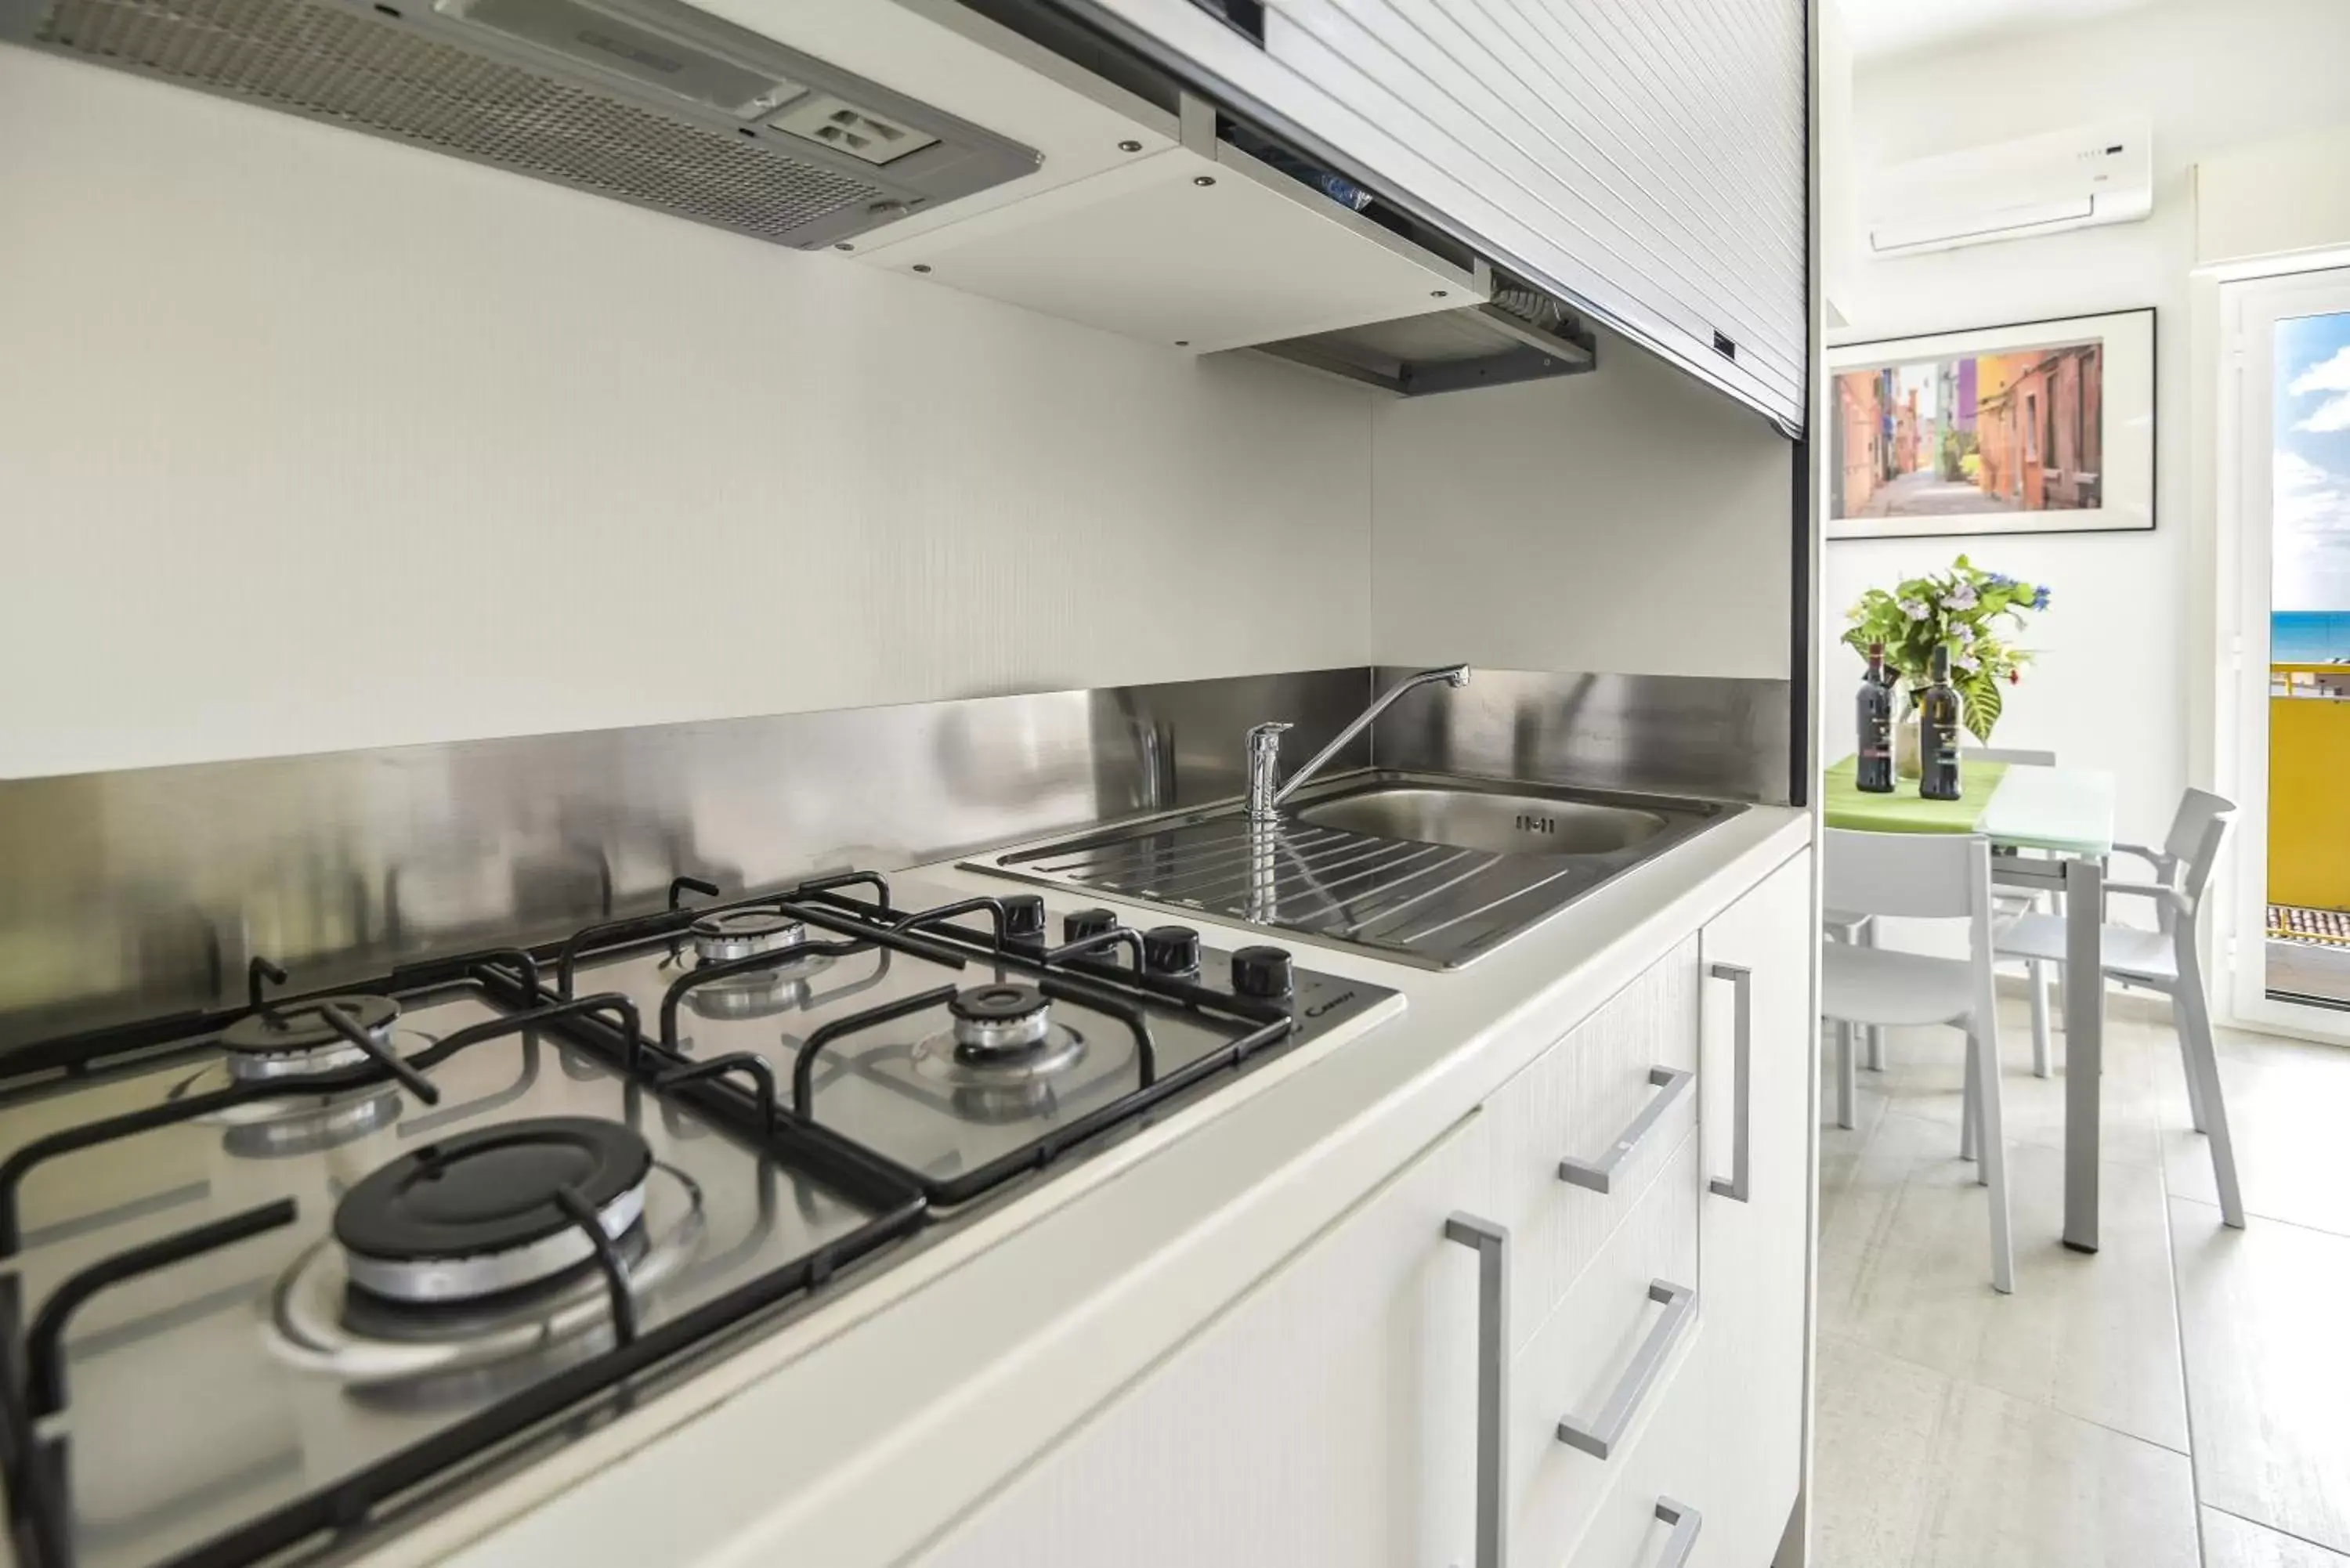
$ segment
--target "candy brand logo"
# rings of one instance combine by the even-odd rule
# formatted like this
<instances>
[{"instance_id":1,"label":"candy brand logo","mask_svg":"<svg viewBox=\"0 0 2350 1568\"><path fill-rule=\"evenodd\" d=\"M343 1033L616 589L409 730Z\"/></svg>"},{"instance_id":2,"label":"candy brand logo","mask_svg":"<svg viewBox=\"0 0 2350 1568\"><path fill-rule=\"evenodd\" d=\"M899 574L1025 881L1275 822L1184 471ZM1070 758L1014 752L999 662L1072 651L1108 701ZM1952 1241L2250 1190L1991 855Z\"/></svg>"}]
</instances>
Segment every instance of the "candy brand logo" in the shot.
<instances>
[{"instance_id":1,"label":"candy brand logo","mask_svg":"<svg viewBox=\"0 0 2350 1568\"><path fill-rule=\"evenodd\" d=\"M1305 1010L1305 1015L1309 1018L1320 1018L1334 1010L1354 1000L1357 993L1349 989L1334 997L1316 1003Z\"/></svg>"}]
</instances>

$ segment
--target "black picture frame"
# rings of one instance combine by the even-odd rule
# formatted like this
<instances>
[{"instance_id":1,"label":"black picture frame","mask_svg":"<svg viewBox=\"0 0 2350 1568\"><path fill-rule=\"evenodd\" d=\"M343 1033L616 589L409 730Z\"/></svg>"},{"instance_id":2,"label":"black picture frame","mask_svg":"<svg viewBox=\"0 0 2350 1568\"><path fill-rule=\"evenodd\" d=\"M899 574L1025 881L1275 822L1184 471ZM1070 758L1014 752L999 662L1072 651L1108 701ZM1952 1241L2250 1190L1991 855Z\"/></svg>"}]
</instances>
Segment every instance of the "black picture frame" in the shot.
<instances>
[{"instance_id":1,"label":"black picture frame","mask_svg":"<svg viewBox=\"0 0 2350 1568\"><path fill-rule=\"evenodd\" d=\"M2159 359L2158 307L2147 305L2095 313L1948 328L1835 344L1825 350L1827 465L1822 509L1822 529L1827 544L1932 538L1991 538L2054 534L2140 534L2158 526L2159 452ZM1873 517L1838 514L1852 471L1848 453L1853 429L1838 379L1856 369L1892 369L1935 360L2064 346L2044 340L2063 337L2099 343L2099 506L1916 514ZM2108 348L2119 328L2131 335L2122 346L2126 399L2113 400L2115 355ZM2115 447L2129 466L2117 493L2113 483ZM2127 379L2143 374L2143 398ZM1998 526L1971 520L2014 519ZM1881 451L1869 464L1883 473ZM2106 520L2116 513L2128 521Z\"/></svg>"}]
</instances>

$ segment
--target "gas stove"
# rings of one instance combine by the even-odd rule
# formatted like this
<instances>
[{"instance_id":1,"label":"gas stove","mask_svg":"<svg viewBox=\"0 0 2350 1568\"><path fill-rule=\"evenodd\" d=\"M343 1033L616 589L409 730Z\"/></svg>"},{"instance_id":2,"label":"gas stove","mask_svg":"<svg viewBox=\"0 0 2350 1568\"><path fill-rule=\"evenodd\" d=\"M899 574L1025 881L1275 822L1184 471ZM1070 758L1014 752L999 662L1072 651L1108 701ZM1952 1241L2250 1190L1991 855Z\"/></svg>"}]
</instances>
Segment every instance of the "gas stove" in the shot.
<instances>
[{"instance_id":1,"label":"gas stove","mask_svg":"<svg viewBox=\"0 0 2350 1568\"><path fill-rule=\"evenodd\" d=\"M288 994L285 971L256 958L241 1011L146 1025L41 1049L44 1074L0 1088L0 1428L17 1561L98 1568L236 1564L325 1554L413 1516L462 1482L523 1461L722 1351L743 1331L814 1307L921 1242L1309 1038L1370 1024L1402 1006L1393 992L1301 969L1271 946L1216 952L1184 927L1131 930L1104 909L1049 911L1039 897L950 898L870 873L838 873L763 897L723 900L709 882L680 877L665 911L588 928L549 950L485 950L330 993Z\"/></svg>"}]
</instances>

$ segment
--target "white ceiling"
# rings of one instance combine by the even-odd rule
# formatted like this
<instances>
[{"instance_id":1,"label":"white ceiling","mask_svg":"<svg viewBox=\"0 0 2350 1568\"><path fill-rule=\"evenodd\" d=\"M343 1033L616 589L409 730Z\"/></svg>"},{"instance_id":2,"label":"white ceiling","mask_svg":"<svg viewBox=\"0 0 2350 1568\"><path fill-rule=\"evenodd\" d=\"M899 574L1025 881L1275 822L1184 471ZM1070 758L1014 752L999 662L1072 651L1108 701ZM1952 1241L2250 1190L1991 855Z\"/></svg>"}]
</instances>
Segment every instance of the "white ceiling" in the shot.
<instances>
[{"instance_id":1,"label":"white ceiling","mask_svg":"<svg viewBox=\"0 0 2350 1568\"><path fill-rule=\"evenodd\" d=\"M2155 0L1837 0L1856 59L1877 59L2059 27L2145 6Z\"/></svg>"}]
</instances>

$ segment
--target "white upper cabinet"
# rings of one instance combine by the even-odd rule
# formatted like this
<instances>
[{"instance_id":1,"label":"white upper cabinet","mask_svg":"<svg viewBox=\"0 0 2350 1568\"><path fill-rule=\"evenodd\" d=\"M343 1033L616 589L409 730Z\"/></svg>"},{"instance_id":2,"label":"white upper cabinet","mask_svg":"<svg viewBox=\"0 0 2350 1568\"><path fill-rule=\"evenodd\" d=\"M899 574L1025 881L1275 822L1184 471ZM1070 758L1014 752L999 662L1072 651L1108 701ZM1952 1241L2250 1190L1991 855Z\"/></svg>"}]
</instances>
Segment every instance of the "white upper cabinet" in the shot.
<instances>
[{"instance_id":1,"label":"white upper cabinet","mask_svg":"<svg viewBox=\"0 0 2350 1568\"><path fill-rule=\"evenodd\" d=\"M1820 285L1826 327L1832 329L1847 325L1855 302L1857 268L1862 261L1858 197L1853 155L1853 58L1849 38L1837 0L1820 0L1816 40L1820 167L1815 195L1821 233Z\"/></svg>"},{"instance_id":2,"label":"white upper cabinet","mask_svg":"<svg viewBox=\"0 0 2350 1568\"><path fill-rule=\"evenodd\" d=\"M1807 348L1807 45L1804 0L1274 0L1264 9L1262 42L1190 0L1090 0L1111 26L1380 190L1456 229L1467 241L1797 431L1804 421Z\"/></svg>"}]
</instances>

